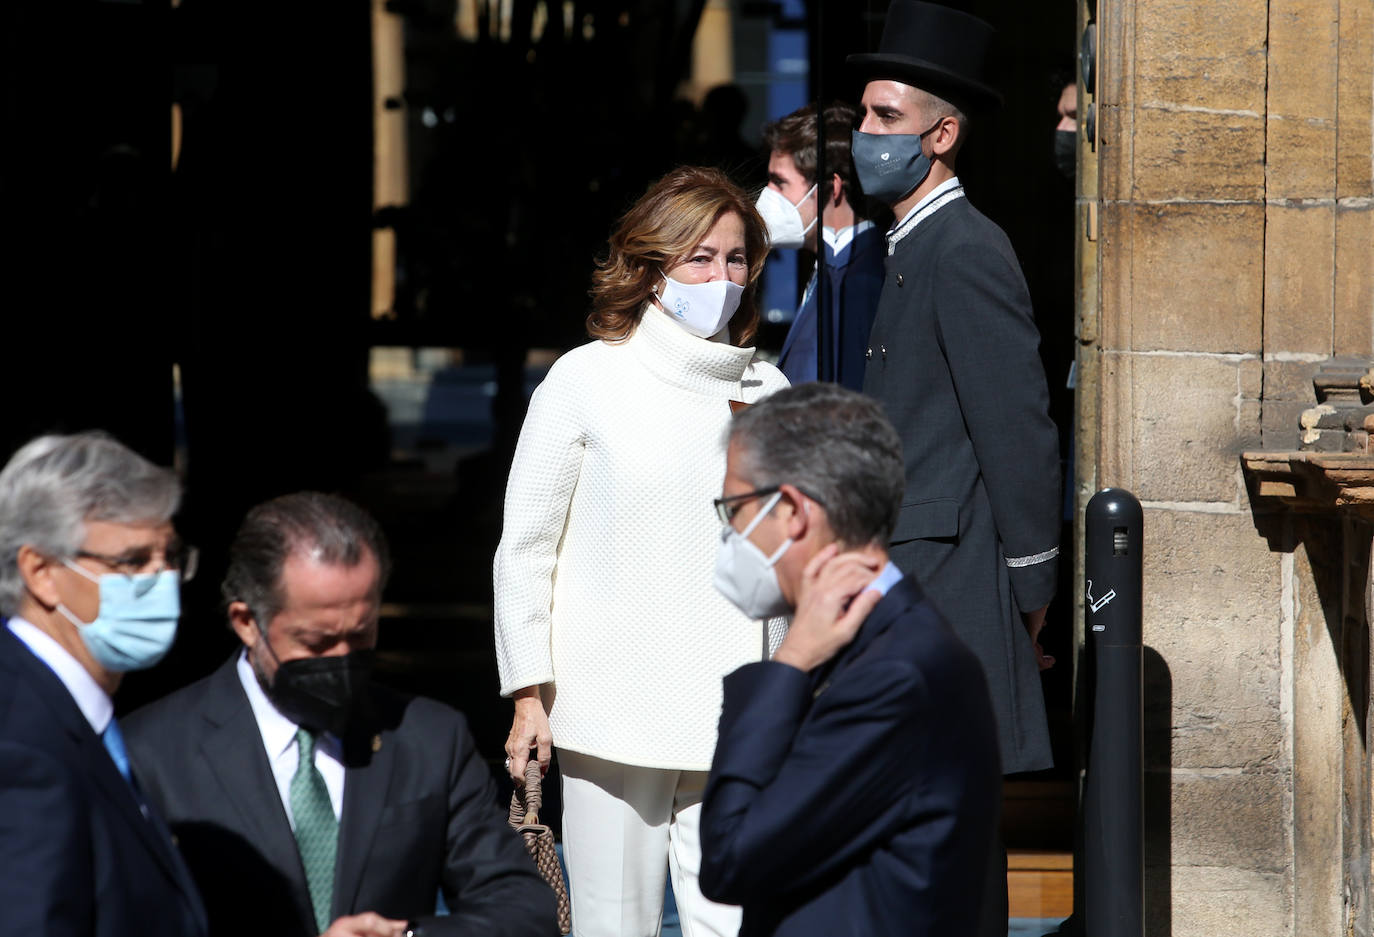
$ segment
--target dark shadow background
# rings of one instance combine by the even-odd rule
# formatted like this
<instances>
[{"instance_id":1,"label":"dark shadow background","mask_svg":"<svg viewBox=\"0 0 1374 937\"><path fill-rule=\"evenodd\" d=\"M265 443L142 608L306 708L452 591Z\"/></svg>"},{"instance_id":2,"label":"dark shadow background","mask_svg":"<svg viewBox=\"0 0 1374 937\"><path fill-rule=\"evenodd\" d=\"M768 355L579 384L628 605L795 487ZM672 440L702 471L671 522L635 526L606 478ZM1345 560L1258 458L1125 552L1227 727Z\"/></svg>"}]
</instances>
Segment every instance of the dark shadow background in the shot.
<instances>
[{"instance_id":1,"label":"dark shadow background","mask_svg":"<svg viewBox=\"0 0 1374 937\"><path fill-rule=\"evenodd\" d=\"M37 433L102 427L163 465L180 458L189 488L179 527L204 552L203 573L188 589L178 643L164 666L129 678L118 703L123 712L209 672L234 646L217 604L224 547L248 506L301 487L339 491L375 511L395 543L397 565L382 641L387 680L452 701L469 713L485 755L499 758L510 706L497 698L490 623L490 571L509 456L524 413L528 348L567 348L582 341L590 271L616 218L651 181L682 158L723 164L745 181L760 179L748 155L760 128L746 125L733 140L674 99L704 0L577 0L574 16L601 24L592 39L548 29L539 44L456 37L453 0L393 0L386 7L406 17L411 202L406 208L373 217L371 13L367 2L247 4L233 0L184 0L180 4L15 0L0 11L4 83L0 186L13 245L4 254L8 411L0 426L0 457ZM1006 94L1005 108L977 127L959 167L970 199L1010 234L1031 287L1057 420L1067 435L1072 395L1062 387L1072 353L1073 186L1055 173L1051 156L1057 89L1051 76L1075 54L1074 4L973 0L963 5L998 28L992 80ZM444 484L392 456L386 412L369 386L369 350L373 345L456 346L496 371L491 448L461 462ZM858 100L842 59L876 47L887 0L829 0L808 4L815 94ZM1071 770L1069 589L1052 609L1045 644L1061 661L1046 683L1064 777ZM394 320L370 319L371 238L374 226L394 227L400 245ZM736 3L737 36L781 15L777 3ZM180 162L171 171L171 102L185 115ZM533 0L515 0L515 36L528 36ZM181 369L181 406L173 398L172 364Z\"/></svg>"}]
</instances>

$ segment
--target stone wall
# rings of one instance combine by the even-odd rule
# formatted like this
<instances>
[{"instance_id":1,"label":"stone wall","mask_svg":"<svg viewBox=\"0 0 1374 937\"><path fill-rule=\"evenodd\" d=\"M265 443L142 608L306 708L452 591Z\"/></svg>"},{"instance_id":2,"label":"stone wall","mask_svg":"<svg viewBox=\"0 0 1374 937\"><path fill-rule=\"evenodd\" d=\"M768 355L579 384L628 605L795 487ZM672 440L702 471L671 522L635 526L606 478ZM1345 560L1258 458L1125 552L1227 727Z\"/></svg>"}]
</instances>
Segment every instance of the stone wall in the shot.
<instances>
[{"instance_id":1,"label":"stone wall","mask_svg":"<svg viewBox=\"0 0 1374 937\"><path fill-rule=\"evenodd\" d=\"M1081 153L1078 485L1080 501L1107 484L1130 489L1144 505L1147 780L1146 933L1172 936L1369 934L1368 610L1369 525L1338 513L1304 516L1250 501L1240 463L1243 450L1297 450L1300 412L1314 406L1313 374L1332 355L1374 358L1374 4L1367 0L1102 0L1097 5L1099 60L1095 105L1098 139Z\"/></svg>"}]
</instances>

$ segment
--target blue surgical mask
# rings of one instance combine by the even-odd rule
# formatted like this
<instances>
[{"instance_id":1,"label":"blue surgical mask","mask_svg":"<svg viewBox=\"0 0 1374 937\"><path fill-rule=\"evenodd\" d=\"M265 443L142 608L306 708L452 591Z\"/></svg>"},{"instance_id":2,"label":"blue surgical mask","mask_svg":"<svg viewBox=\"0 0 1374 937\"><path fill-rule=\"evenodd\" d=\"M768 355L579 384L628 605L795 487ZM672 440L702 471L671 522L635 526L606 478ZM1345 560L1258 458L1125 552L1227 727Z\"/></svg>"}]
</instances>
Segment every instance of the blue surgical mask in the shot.
<instances>
[{"instance_id":1,"label":"blue surgical mask","mask_svg":"<svg viewBox=\"0 0 1374 937\"><path fill-rule=\"evenodd\" d=\"M932 167L932 160L923 152L922 139L941 124L939 120L922 134L872 134L856 130L852 132L851 157L864 195L891 206L916 189L927 177Z\"/></svg>"},{"instance_id":2,"label":"blue surgical mask","mask_svg":"<svg viewBox=\"0 0 1374 937\"><path fill-rule=\"evenodd\" d=\"M99 609L96 619L88 623L80 621L64 604L57 604L57 611L75 625L94 660L107 670L117 672L145 669L158 663L172 646L180 613L179 571L171 570L130 576L114 573L96 576L75 563L64 561L68 567L99 585Z\"/></svg>"}]
</instances>

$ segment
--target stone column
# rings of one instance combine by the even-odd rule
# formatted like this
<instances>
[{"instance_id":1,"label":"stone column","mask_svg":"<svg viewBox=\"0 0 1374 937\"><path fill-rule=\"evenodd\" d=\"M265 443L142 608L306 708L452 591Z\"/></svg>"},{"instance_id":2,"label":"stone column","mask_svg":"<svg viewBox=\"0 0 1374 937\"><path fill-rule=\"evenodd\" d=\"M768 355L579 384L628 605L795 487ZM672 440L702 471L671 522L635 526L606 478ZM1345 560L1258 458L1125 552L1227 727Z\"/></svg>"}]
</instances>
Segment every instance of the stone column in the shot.
<instances>
[{"instance_id":1,"label":"stone column","mask_svg":"<svg viewBox=\"0 0 1374 937\"><path fill-rule=\"evenodd\" d=\"M1351 581L1367 584L1368 526L1336 511L1310 517L1254 510L1238 457L1244 449L1296 449L1300 414L1315 404L1312 379L1319 363L1335 355L1374 355L1374 190L1371 177L1374 6L1349 0L1101 0L1099 13L1097 240L1080 245L1097 260L1082 264L1081 426L1098 430L1094 448L1078 469L1083 488L1117 485L1134 491L1145 508L1145 640L1147 651L1147 933L1171 935L1368 933L1368 765L1364 713L1368 705L1367 613L1359 602L1352 616Z\"/></svg>"}]
</instances>

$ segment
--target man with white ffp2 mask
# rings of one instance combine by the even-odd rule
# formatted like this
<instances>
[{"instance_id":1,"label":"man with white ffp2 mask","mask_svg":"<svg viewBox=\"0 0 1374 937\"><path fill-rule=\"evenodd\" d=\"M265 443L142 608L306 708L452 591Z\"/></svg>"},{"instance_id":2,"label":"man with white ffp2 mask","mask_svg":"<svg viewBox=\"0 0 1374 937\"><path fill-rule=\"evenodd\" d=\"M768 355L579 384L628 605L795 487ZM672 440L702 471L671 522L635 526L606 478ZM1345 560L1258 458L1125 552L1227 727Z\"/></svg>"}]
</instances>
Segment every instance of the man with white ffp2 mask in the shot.
<instances>
[{"instance_id":1,"label":"man with white ffp2 mask","mask_svg":"<svg viewBox=\"0 0 1374 937\"><path fill-rule=\"evenodd\" d=\"M780 392L733 417L718 513L723 523L714 581L721 592L750 617L793 612L791 627L771 660L745 664L726 677L716 750L703 804L701 886L707 897L743 905L742 935L967 934L973 931L984 895L987 861L997 829L1001 783L995 723L981 665L909 578L886 558L904 487L901 444L876 401L832 384L814 382Z\"/></svg>"},{"instance_id":2,"label":"man with white ffp2 mask","mask_svg":"<svg viewBox=\"0 0 1374 937\"><path fill-rule=\"evenodd\" d=\"M814 106L806 106L764 127L763 138L769 151L768 186L761 192L756 206L768 226L770 246L775 249L803 249L815 254L823 242L826 276L829 364L823 377L856 390L861 387L865 363L864 355L882 284L885 247L882 232L864 217L862 197L850 154L851 129L858 113L851 106L837 101L825 109L827 185L817 179L817 124ZM780 354L779 367L793 384L818 379L818 276L813 272Z\"/></svg>"}]
</instances>

